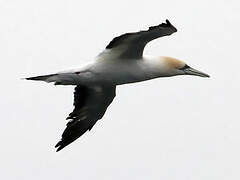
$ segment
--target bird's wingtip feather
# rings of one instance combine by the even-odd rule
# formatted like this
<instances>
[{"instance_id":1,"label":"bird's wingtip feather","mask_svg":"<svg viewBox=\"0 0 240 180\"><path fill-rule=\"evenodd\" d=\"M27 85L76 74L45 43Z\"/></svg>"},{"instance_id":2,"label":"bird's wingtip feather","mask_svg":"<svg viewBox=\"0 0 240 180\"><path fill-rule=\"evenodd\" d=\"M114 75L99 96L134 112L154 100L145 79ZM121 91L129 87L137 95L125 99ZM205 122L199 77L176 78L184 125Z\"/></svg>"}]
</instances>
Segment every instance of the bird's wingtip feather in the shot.
<instances>
[{"instance_id":1,"label":"bird's wingtip feather","mask_svg":"<svg viewBox=\"0 0 240 180\"><path fill-rule=\"evenodd\" d=\"M56 152L57 152L64 148L65 146L62 145L62 141L59 141L55 146L55 148L57 148Z\"/></svg>"}]
</instances>

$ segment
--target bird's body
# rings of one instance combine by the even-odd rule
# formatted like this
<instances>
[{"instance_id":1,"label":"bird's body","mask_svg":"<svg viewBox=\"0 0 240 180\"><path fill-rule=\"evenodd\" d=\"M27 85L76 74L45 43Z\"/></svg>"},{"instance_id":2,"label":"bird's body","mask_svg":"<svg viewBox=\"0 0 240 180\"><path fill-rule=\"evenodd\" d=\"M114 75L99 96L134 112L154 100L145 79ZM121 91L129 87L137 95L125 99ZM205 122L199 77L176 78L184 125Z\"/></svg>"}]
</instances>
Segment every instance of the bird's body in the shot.
<instances>
[{"instance_id":1,"label":"bird's body","mask_svg":"<svg viewBox=\"0 0 240 180\"><path fill-rule=\"evenodd\" d=\"M185 64L184 62L174 58L168 57L147 57L143 56L143 51L146 44L156 38L169 35L177 31L175 27L174 28L167 19L166 23L163 23L157 26L151 27L146 31L142 31L134 33L128 33L115 38L109 43L105 50L96 57L94 61L78 69L70 70L48 75L26 78L29 80L38 80L48 82L52 82L56 85L76 85L74 96L74 110L66 119L70 119L60 141L56 144L57 152L78 138L88 130L90 130L98 120L102 118L107 108L111 103L115 96L115 90L117 85L125 84L149 80L160 77L166 77L180 75L193 75L205 77L209 77L208 75L192 68Z\"/></svg>"},{"instance_id":2,"label":"bird's body","mask_svg":"<svg viewBox=\"0 0 240 180\"><path fill-rule=\"evenodd\" d=\"M157 57L153 58L149 57L143 57L142 59L120 60L112 60L104 59L103 60L101 56L99 59L97 58L91 63L84 66L78 69L71 70L60 72L58 73L68 75L76 80L62 82L63 84L68 85L83 84L89 86L93 86L105 84L119 85L124 84L138 82L148 80L159 77L164 77L171 76L171 72L166 70L167 64L166 59L171 59L168 57Z\"/></svg>"}]
</instances>

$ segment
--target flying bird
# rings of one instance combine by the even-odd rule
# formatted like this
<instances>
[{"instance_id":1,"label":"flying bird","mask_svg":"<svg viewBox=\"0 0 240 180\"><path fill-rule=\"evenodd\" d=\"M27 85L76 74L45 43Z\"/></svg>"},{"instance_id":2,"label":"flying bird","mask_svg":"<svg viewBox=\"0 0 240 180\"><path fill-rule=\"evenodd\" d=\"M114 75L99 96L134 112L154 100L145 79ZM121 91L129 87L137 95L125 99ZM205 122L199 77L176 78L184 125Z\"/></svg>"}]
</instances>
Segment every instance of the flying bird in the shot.
<instances>
[{"instance_id":1,"label":"flying bird","mask_svg":"<svg viewBox=\"0 0 240 180\"><path fill-rule=\"evenodd\" d=\"M56 85L75 85L74 96L74 108L67 118L68 122L60 140L56 145L57 151L62 149L84 134L86 131L91 130L98 120L102 118L106 110L113 100L116 94L115 95L116 86L129 83L133 83L152 79L162 77L167 77L179 75L191 75L203 77L209 77L209 75L190 67L186 63L175 58L163 56L157 57L147 57L143 56L143 51L146 44L153 40L164 36L168 36L178 31L167 19L166 22L151 27L147 30L131 33L127 33L114 38L98 56L90 63L77 69L65 71L54 74L25 78L28 80L44 81L48 83L53 83Z\"/></svg>"}]
</instances>

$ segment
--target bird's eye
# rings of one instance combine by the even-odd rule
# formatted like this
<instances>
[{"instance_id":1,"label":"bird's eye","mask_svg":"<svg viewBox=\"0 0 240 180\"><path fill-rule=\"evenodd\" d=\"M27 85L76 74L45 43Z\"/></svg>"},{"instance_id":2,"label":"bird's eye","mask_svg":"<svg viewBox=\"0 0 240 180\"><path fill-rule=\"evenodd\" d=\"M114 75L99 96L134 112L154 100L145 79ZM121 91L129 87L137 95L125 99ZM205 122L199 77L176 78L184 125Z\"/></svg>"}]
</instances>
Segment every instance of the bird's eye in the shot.
<instances>
[{"instance_id":1,"label":"bird's eye","mask_svg":"<svg viewBox=\"0 0 240 180\"><path fill-rule=\"evenodd\" d=\"M183 67L179 68L179 70L184 70L188 68L190 68L190 65L189 67L186 63Z\"/></svg>"}]
</instances>

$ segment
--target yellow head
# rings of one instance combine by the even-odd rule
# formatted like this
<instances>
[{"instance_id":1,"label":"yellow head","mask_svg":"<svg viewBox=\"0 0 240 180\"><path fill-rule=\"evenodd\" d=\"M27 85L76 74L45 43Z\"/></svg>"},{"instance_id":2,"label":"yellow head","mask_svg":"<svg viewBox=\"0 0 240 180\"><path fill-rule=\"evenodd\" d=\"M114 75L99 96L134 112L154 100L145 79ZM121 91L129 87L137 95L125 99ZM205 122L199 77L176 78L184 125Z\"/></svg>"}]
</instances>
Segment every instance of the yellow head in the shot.
<instances>
[{"instance_id":1,"label":"yellow head","mask_svg":"<svg viewBox=\"0 0 240 180\"><path fill-rule=\"evenodd\" d=\"M204 77L210 77L209 75L197 70L192 68L189 66L184 62L175 58L163 56L159 58L164 64L165 70L166 68L166 74L167 72L169 76L180 75L192 75Z\"/></svg>"}]
</instances>

